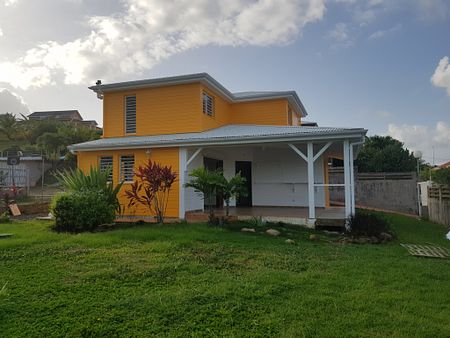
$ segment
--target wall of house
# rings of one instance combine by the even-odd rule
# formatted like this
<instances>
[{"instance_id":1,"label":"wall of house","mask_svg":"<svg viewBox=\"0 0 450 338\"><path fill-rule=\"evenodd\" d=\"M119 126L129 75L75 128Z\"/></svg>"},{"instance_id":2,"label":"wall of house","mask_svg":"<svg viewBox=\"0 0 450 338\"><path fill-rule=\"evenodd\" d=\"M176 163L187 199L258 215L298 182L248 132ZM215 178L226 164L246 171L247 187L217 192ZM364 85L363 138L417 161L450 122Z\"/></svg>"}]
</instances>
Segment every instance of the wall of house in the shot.
<instances>
[{"instance_id":1,"label":"wall of house","mask_svg":"<svg viewBox=\"0 0 450 338\"><path fill-rule=\"evenodd\" d=\"M230 124L250 124L273 125L288 125L288 101L285 99L276 99L274 100L267 100L247 102L237 103L233 104L230 117Z\"/></svg>"},{"instance_id":2,"label":"wall of house","mask_svg":"<svg viewBox=\"0 0 450 338\"><path fill-rule=\"evenodd\" d=\"M203 158L207 157L222 160L225 177L229 178L235 175L235 161L252 161L252 202L254 206L308 206L307 163L289 148L266 148L258 147L245 147L209 148L202 151L188 167L188 174L194 169L203 166ZM188 189L186 193L186 211L203 209L203 201L201 196ZM315 163L315 183L324 183L326 171L324 167L325 160L319 158ZM322 187L315 187L315 202L317 207L327 207L326 189ZM230 206L235 206L235 201L231 200ZM190 157L194 150L187 156Z\"/></svg>"},{"instance_id":3,"label":"wall of house","mask_svg":"<svg viewBox=\"0 0 450 338\"><path fill-rule=\"evenodd\" d=\"M186 84L179 85L132 90L109 93L105 93L103 101L103 115L104 133L103 137L119 137L126 136L124 132L124 108L125 96L130 95L136 95L136 118L137 126L136 135L151 135L188 132L197 132L203 130L202 123L200 88L200 84Z\"/></svg>"},{"instance_id":4,"label":"wall of house","mask_svg":"<svg viewBox=\"0 0 450 338\"><path fill-rule=\"evenodd\" d=\"M77 154L78 167L86 173L91 167L98 167L101 156L113 156L113 183L118 185L119 179L119 157L122 155L129 155L134 154L135 158L135 168L146 163L149 159L157 162L163 165L170 165L175 172L179 172L179 148L153 148L149 154L146 153L146 149L138 149L107 151L81 152ZM122 188L119 194L119 199L121 204L124 209L124 215L131 216L135 215L140 216L149 214L148 210L143 206L139 205L134 207L128 207L128 200L125 195L124 191L130 187L130 183L125 183ZM166 216L169 217L178 217L179 203L179 183L174 183L170 193Z\"/></svg>"},{"instance_id":5,"label":"wall of house","mask_svg":"<svg viewBox=\"0 0 450 338\"><path fill-rule=\"evenodd\" d=\"M125 133L124 112L125 97L129 95L136 95L136 121L137 127L135 135L153 135L174 133L197 132L215 128L229 124L252 124L275 125L288 125L288 101L284 99L267 100L238 103L231 103L209 88L198 83L139 89L105 93L103 101L103 138L129 136ZM214 97L214 116L205 115L202 110L202 91L206 91ZM295 123L297 118L293 117Z\"/></svg>"}]
</instances>

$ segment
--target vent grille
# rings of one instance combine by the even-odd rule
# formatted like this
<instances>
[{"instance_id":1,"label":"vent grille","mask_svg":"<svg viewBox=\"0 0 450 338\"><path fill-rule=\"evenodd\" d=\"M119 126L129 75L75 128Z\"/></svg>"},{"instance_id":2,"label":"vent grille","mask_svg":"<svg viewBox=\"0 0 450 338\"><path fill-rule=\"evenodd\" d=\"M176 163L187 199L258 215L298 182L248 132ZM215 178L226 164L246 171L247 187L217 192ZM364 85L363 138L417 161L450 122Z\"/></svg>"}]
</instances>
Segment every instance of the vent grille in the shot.
<instances>
[{"instance_id":1,"label":"vent grille","mask_svg":"<svg viewBox=\"0 0 450 338\"><path fill-rule=\"evenodd\" d=\"M132 182L134 177L134 161L135 163L134 155L126 155L120 157L120 175L121 181L130 182Z\"/></svg>"},{"instance_id":2,"label":"vent grille","mask_svg":"<svg viewBox=\"0 0 450 338\"><path fill-rule=\"evenodd\" d=\"M132 96L126 96L125 99L125 129L126 133L136 133L136 96L134 95Z\"/></svg>"},{"instance_id":3,"label":"vent grille","mask_svg":"<svg viewBox=\"0 0 450 338\"><path fill-rule=\"evenodd\" d=\"M113 157L111 156L104 156L100 157L100 171L103 172L109 169L110 171L108 177L108 182L112 182L113 180Z\"/></svg>"},{"instance_id":4,"label":"vent grille","mask_svg":"<svg viewBox=\"0 0 450 338\"><path fill-rule=\"evenodd\" d=\"M205 92L203 92L203 113L209 116L213 116L214 114L214 100L212 96Z\"/></svg>"}]
</instances>

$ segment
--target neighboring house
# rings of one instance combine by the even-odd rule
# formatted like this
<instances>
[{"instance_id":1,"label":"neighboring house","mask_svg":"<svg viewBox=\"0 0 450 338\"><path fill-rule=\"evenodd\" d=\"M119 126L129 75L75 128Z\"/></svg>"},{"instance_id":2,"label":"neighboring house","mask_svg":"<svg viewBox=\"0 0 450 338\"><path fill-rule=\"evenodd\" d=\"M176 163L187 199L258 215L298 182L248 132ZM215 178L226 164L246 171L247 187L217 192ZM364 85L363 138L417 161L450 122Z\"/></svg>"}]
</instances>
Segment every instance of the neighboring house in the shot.
<instances>
[{"instance_id":1,"label":"neighboring house","mask_svg":"<svg viewBox=\"0 0 450 338\"><path fill-rule=\"evenodd\" d=\"M70 122L84 125L92 129L97 129L98 123L94 120L84 120L78 111L79 110L64 110L62 111L46 111L34 112L27 117L31 120L40 120L53 119L64 122Z\"/></svg>"},{"instance_id":2,"label":"neighboring house","mask_svg":"<svg viewBox=\"0 0 450 338\"><path fill-rule=\"evenodd\" d=\"M443 169L450 168L450 161L448 162L447 162L443 164L438 166L439 169Z\"/></svg>"},{"instance_id":3,"label":"neighboring house","mask_svg":"<svg viewBox=\"0 0 450 338\"><path fill-rule=\"evenodd\" d=\"M361 128L348 128L301 126L301 120L308 114L295 91L232 93L206 73L188 75L101 85L90 87L103 101L103 112L104 134L102 139L73 145L68 148L77 155L79 168L86 171L92 166L112 166L114 183L125 180L124 189L133 181L133 169L149 159L172 167L179 175L178 181L171 193L167 210L167 217L185 219L187 215L204 209L204 201L192 189L184 187L192 169L203 166L213 169L222 168L225 176L230 177L239 171L247 179L249 194L233 202L233 213L242 217L261 216L293 223L314 225L316 218L327 217L344 219L354 213L353 161L367 131ZM329 208L327 167L328 157L338 157L344 159L345 173L345 183L338 185L345 188L345 209ZM122 192L120 199L128 216L148 216L144 208L127 208L128 202ZM217 207L223 206L223 202L217 201Z\"/></svg>"}]
</instances>

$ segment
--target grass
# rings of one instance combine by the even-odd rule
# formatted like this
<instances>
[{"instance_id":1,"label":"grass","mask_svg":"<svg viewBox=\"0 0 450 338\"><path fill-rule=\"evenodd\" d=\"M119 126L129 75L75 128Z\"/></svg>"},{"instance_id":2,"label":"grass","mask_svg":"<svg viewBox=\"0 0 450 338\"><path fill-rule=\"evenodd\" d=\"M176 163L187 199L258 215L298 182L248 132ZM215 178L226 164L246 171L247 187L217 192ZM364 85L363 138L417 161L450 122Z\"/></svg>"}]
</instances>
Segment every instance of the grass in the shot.
<instances>
[{"instance_id":1,"label":"grass","mask_svg":"<svg viewBox=\"0 0 450 338\"><path fill-rule=\"evenodd\" d=\"M450 242L444 239L445 228L435 224L401 216L391 216L398 241L383 245L344 245L333 242L331 237L320 235L322 241L312 242L307 239L312 231L295 228L283 228L283 237L270 237L262 233L243 233L230 229L213 228L203 224L143 225L101 233L59 234L50 231L48 223L32 221L0 225L0 233L14 233L14 237L0 240L0 286L7 285L0 299L0 331L2 337L84 337L213 336L229 336L414 337L448 337L450 333L450 260L417 258L408 255L398 242L419 243L431 242L449 248ZM296 245L285 244L286 237L296 239Z\"/></svg>"}]
</instances>

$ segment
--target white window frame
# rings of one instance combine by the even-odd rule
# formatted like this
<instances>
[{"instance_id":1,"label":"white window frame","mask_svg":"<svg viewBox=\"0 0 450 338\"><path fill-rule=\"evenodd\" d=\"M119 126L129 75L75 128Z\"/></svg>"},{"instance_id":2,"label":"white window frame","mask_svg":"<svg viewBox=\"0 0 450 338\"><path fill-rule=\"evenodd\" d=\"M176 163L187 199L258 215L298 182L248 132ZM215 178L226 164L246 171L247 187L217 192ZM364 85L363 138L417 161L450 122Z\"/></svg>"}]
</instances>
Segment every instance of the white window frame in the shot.
<instances>
[{"instance_id":1,"label":"white window frame","mask_svg":"<svg viewBox=\"0 0 450 338\"><path fill-rule=\"evenodd\" d=\"M134 154L130 154L126 155L121 155L119 160L120 166L120 181L124 181L124 183L132 183L134 179L134 174L135 158ZM131 168L129 162L128 164L123 160L127 159L128 161L132 159L132 163ZM128 166L124 167L125 163ZM129 172L131 169L131 173Z\"/></svg>"},{"instance_id":2,"label":"white window frame","mask_svg":"<svg viewBox=\"0 0 450 338\"><path fill-rule=\"evenodd\" d=\"M124 99L124 122L125 134L134 134L136 133L137 125L137 100L136 95L126 95ZM128 100L134 98L134 118L133 116L133 112L129 110Z\"/></svg>"},{"instance_id":3,"label":"white window frame","mask_svg":"<svg viewBox=\"0 0 450 338\"><path fill-rule=\"evenodd\" d=\"M109 166L111 170L110 173L110 174L108 177L108 182L113 182L113 169L114 161L113 156L100 156L99 159L99 167L101 172L105 171ZM109 161L110 164L105 165L103 161L105 161L103 160Z\"/></svg>"},{"instance_id":4,"label":"white window frame","mask_svg":"<svg viewBox=\"0 0 450 338\"><path fill-rule=\"evenodd\" d=\"M215 107L214 96L213 96L205 91L203 91L202 94L202 109L204 114L208 116L213 117L214 115Z\"/></svg>"}]
</instances>

